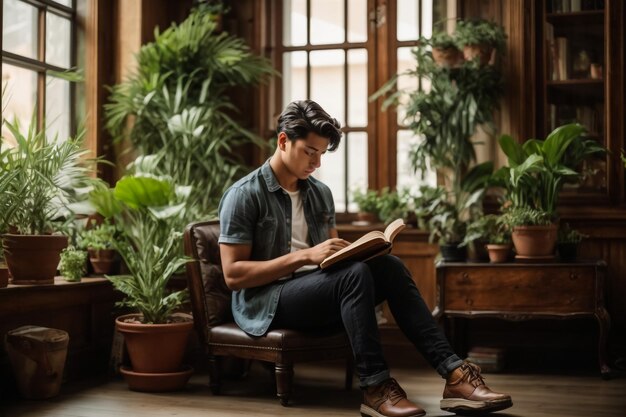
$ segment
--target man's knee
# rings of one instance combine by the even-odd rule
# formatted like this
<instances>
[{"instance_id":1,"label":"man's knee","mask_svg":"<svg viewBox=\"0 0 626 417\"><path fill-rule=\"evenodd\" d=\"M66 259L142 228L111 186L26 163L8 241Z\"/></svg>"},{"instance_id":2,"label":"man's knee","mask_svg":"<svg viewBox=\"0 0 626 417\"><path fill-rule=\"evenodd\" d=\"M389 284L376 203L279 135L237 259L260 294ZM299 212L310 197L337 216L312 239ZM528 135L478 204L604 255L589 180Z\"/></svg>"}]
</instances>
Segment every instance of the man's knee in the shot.
<instances>
[{"instance_id":1,"label":"man's knee","mask_svg":"<svg viewBox=\"0 0 626 417\"><path fill-rule=\"evenodd\" d=\"M350 262L346 267L343 274L341 275L340 280L351 287L357 287L365 289L369 288L373 288L373 278L371 272L369 268L365 263L361 262Z\"/></svg>"}]
</instances>

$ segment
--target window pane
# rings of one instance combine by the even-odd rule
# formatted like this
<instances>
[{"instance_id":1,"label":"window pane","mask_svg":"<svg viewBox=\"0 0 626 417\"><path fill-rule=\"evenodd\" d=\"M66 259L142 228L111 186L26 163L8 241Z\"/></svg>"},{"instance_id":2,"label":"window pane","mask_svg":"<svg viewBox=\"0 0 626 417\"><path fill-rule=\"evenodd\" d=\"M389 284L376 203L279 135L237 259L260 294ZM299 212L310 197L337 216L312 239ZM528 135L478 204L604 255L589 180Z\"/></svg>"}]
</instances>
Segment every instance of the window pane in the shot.
<instances>
[{"instance_id":1,"label":"window pane","mask_svg":"<svg viewBox=\"0 0 626 417\"><path fill-rule=\"evenodd\" d=\"M413 47L404 47L402 48L398 48L397 53L397 63L398 73L401 74L410 69L415 69L416 61L412 52ZM403 90L414 91L418 89L418 81L416 77L412 76L400 76L397 83L399 90ZM402 95L400 99L400 104L397 108L397 120L399 125L405 125L404 119L406 114L406 106L408 99L406 95Z\"/></svg>"},{"instance_id":2,"label":"window pane","mask_svg":"<svg viewBox=\"0 0 626 417\"><path fill-rule=\"evenodd\" d=\"M56 15L49 12L46 15L46 62L50 64L65 68L70 68L71 29L70 20Z\"/></svg>"},{"instance_id":3,"label":"window pane","mask_svg":"<svg viewBox=\"0 0 626 417\"><path fill-rule=\"evenodd\" d=\"M368 90L367 67L368 58L366 49L355 49L348 51L348 117L347 124L351 127L364 127L367 125L368 111L368 98L367 94Z\"/></svg>"},{"instance_id":4,"label":"window pane","mask_svg":"<svg viewBox=\"0 0 626 417\"><path fill-rule=\"evenodd\" d=\"M432 170L426 173L423 181L420 172L414 173L410 165L409 154L410 149L418 143L420 139L414 135L410 130L400 130L397 134L397 189L400 190L408 187L415 196L418 191L419 186L423 184L428 184L432 186L436 186L436 173Z\"/></svg>"},{"instance_id":5,"label":"window pane","mask_svg":"<svg viewBox=\"0 0 626 417\"><path fill-rule=\"evenodd\" d=\"M344 2L335 0L315 0L311 2L311 27L310 32L311 40L311 44L320 44L343 43L345 39L344 14Z\"/></svg>"},{"instance_id":6,"label":"window pane","mask_svg":"<svg viewBox=\"0 0 626 417\"><path fill-rule=\"evenodd\" d=\"M310 53L311 77L311 99L315 101L319 104L333 117L339 120L343 126L345 122L344 105L345 107L345 96L344 87L345 83L344 76L345 55L343 50L327 50L325 51L314 51Z\"/></svg>"},{"instance_id":7,"label":"window pane","mask_svg":"<svg viewBox=\"0 0 626 417\"><path fill-rule=\"evenodd\" d=\"M283 56L283 71L282 75L283 95L283 106L295 100L301 100L307 98L306 88L307 84L307 74L306 70L307 66L307 53L302 51L300 52L285 53Z\"/></svg>"},{"instance_id":8,"label":"window pane","mask_svg":"<svg viewBox=\"0 0 626 417\"><path fill-rule=\"evenodd\" d=\"M416 40L419 36L418 7L419 2L415 0L399 0L397 4L397 39L401 41L408 40Z\"/></svg>"},{"instance_id":9,"label":"window pane","mask_svg":"<svg viewBox=\"0 0 626 417\"><path fill-rule=\"evenodd\" d=\"M55 2L68 7L72 7L72 0L52 0Z\"/></svg>"},{"instance_id":10,"label":"window pane","mask_svg":"<svg viewBox=\"0 0 626 417\"><path fill-rule=\"evenodd\" d=\"M422 0L422 4L421 23L422 24L421 29L421 35L429 38L432 36L433 22L433 0ZM437 1L440 3L442 1Z\"/></svg>"},{"instance_id":11,"label":"window pane","mask_svg":"<svg viewBox=\"0 0 626 417\"><path fill-rule=\"evenodd\" d=\"M335 203L336 212L344 212L346 207L344 178L346 174L345 163L345 152L346 148L342 139L342 142L337 150L333 152L328 152L322 156L322 160L320 168L314 172L314 176L321 181L330 187Z\"/></svg>"},{"instance_id":12,"label":"window pane","mask_svg":"<svg viewBox=\"0 0 626 417\"><path fill-rule=\"evenodd\" d=\"M283 0L283 44L287 46L298 46L305 45L307 41L306 37L307 23L306 0Z\"/></svg>"},{"instance_id":13,"label":"window pane","mask_svg":"<svg viewBox=\"0 0 626 417\"><path fill-rule=\"evenodd\" d=\"M367 0L348 0L348 42L363 42L367 41Z\"/></svg>"},{"instance_id":14,"label":"window pane","mask_svg":"<svg viewBox=\"0 0 626 417\"><path fill-rule=\"evenodd\" d=\"M70 86L69 82L52 76L46 76L46 109L45 114L46 132L47 136L51 139L56 137L59 142L66 140L69 136L70 132Z\"/></svg>"},{"instance_id":15,"label":"window pane","mask_svg":"<svg viewBox=\"0 0 626 417\"><path fill-rule=\"evenodd\" d=\"M37 77L37 72L6 64L2 64L2 85L6 86L2 104L3 112L3 117L11 122L16 118L20 124L25 130L29 126L36 103ZM3 125L2 130L2 134L12 142L12 136L8 130Z\"/></svg>"},{"instance_id":16,"label":"window pane","mask_svg":"<svg viewBox=\"0 0 626 417\"><path fill-rule=\"evenodd\" d=\"M364 132L352 132L346 135L345 141L346 149L348 153L348 183L350 191L357 190L366 190L368 187L368 135ZM357 205L350 200L348 211L353 212L358 212Z\"/></svg>"},{"instance_id":17,"label":"window pane","mask_svg":"<svg viewBox=\"0 0 626 417\"><path fill-rule=\"evenodd\" d=\"M17 0L4 0L3 15L3 37L2 44L3 50L17 54L28 58L37 59L37 8Z\"/></svg>"}]
</instances>

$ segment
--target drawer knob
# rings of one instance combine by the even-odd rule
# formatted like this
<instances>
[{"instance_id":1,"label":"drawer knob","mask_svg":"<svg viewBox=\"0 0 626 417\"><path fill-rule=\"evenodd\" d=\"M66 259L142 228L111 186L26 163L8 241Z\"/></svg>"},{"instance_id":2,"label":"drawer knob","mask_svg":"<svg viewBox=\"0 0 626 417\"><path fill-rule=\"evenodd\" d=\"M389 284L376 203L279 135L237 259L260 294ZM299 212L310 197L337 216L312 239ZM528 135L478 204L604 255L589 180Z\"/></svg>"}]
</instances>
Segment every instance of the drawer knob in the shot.
<instances>
[{"instance_id":1,"label":"drawer knob","mask_svg":"<svg viewBox=\"0 0 626 417\"><path fill-rule=\"evenodd\" d=\"M575 273L571 273L570 276L570 280L573 280L571 281L578 279L578 275Z\"/></svg>"}]
</instances>

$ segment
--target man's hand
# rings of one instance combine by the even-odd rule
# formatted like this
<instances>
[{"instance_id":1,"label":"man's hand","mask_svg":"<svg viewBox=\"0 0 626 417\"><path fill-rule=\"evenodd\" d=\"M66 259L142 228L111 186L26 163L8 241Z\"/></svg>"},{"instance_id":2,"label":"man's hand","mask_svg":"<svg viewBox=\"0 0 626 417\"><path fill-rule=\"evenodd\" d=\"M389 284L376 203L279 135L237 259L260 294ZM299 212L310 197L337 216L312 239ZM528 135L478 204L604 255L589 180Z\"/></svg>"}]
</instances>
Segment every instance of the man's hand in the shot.
<instances>
[{"instance_id":1,"label":"man's hand","mask_svg":"<svg viewBox=\"0 0 626 417\"><path fill-rule=\"evenodd\" d=\"M344 248L351 243L341 238L331 238L317 245L306 250L311 264L319 265L324 259L338 251Z\"/></svg>"}]
</instances>

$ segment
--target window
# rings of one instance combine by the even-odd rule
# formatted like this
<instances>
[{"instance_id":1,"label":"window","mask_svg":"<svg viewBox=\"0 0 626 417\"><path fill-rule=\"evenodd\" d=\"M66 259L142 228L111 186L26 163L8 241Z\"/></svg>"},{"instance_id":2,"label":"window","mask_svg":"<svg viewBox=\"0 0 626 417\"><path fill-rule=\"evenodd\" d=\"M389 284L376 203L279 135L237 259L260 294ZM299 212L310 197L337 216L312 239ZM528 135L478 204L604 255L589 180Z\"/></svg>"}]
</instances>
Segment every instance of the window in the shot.
<instances>
[{"instance_id":1,"label":"window","mask_svg":"<svg viewBox=\"0 0 626 417\"><path fill-rule=\"evenodd\" d=\"M2 116L9 120L18 119L22 127L27 127L34 110L40 127L45 127L48 137L62 140L74 132L73 84L55 75L75 66L75 47L76 31L75 18L76 0L2 0L2 83L3 87ZM2 135L11 136L3 127Z\"/></svg>"},{"instance_id":2,"label":"window","mask_svg":"<svg viewBox=\"0 0 626 417\"><path fill-rule=\"evenodd\" d=\"M357 189L391 187L416 189L423 181L409 170L407 155L411 144L419 139L402 126L403 114L391 111L381 112L380 102L370 103L367 98L397 72L401 72L413 65L412 49L421 35L431 36L434 22L440 22L443 29L447 24L446 17L455 15L455 1L451 0L283 0L277 15L282 18L276 43L278 52L275 56L277 67L282 69L282 83L278 97L283 107L291 101L306 98L316 101L328 112L339 120L344 128L344 138L338 151L324 155L323 165L314 175L332 188L338 213L356 211L356 205L350 201L351 190ZM435 184L436 173L426 173L426 182Z\"/></svg>"}]
</instances>

